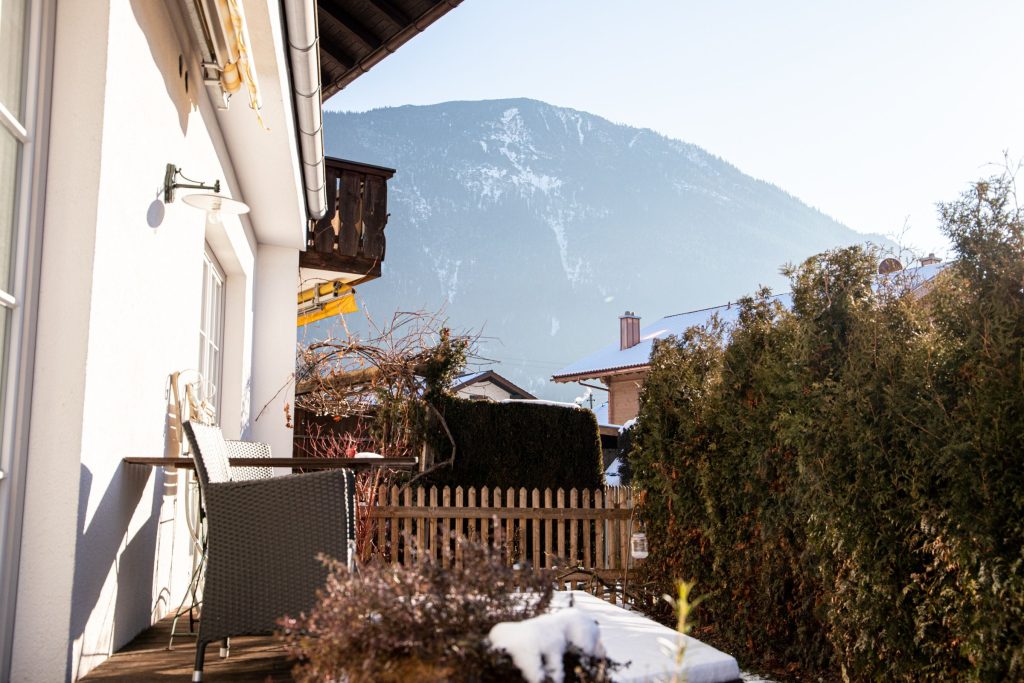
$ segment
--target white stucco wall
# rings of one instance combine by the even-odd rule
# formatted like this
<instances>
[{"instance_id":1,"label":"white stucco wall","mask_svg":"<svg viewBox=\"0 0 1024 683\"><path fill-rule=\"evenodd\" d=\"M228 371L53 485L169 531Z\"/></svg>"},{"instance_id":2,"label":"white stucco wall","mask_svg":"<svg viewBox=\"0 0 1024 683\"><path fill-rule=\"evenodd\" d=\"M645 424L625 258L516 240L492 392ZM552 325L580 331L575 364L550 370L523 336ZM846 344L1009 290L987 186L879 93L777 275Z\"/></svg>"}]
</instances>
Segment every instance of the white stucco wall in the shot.
<instances>
[{"instance_id":1,"label":"white stucco wall","mask_svg":"<svg viewBox=\"0 0 1024 683\"><path fill-rule=\"evenodd\" d=\"M270 387L279 388L294 367L296 247L258 247L252 224L261 216L213 220L179 201L166 206L158 199L166 163L174 163L193 179L221 180L224 193L243 199L230 141L225 141L192 61L189 93L177 69L181 44L166 5L154 0L58 2L49 169L45 215L32 417L12 674L14 681L61 681L81 676L179 603L192 567L182 501L184 474L121 464L126 455L165 455L168 375L198 365L203 245L209 243L227 275L222 425L229 438L247 433L272 440L276 455L290 455L290 434L280 413L252 422ZM244 143L287 145L286 126ZM283 215L301 215L301 192L285 191ZM289 188L294 169L284 168L274 182ZM248 175L277 172L247 168Z\"/></svg>"},{"instance_id":2,"label":"white stucco wall","mask_svg":"<svg viewBox=\"0 0 1024 683\"><path fill-rule=\"evenodd\" d=\"M474 396L482 396L495 401L505 400L511 398L511 394L507 391L496 385L490 382L481 382L461 389L456 392L456 395L463 398L471 398Z\"/></svg>"},{"instance_id":3,"label":"white stucco wall","mask_svg":"<svg viewBox=\"0 0 1024 683\"><path fill-rule=\"evenodd\" d=\"M256 314L254 328L253 363L260 371L253 376L251 417L245 439L270 443L274 457L288 457L292 455L292 429L287 426L285 409L291 410L294 404L294 386L291 382L295 367L296 345L296 283L299 253L297 249L260 244L258 248L256 263ZM282 334L283 325L291 335Z\"/></svg>"}]
</instances>

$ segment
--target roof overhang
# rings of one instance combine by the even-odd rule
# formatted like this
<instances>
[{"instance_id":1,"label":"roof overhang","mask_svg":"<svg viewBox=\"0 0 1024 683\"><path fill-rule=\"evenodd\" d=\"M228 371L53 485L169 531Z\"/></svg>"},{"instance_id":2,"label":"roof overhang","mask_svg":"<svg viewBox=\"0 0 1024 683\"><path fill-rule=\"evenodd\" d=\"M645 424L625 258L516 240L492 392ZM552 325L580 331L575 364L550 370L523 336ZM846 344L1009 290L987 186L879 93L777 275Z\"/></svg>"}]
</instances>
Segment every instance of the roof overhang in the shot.
<instances>
[{"instance_id":1,"label":"roof overhang","mask_svg":"<svg viewBox=\"0 0 1024 683\"><path fill-rule=\"evenodd\" d=\"M571 374L552 376L552 380L557 383L567 383L590 379L601 379L616 376L635 374L645 371L649 368L649 363L610 368L594 369Z\"/></svg>"},{"instance_id":2,"label":"roof overhang","mask_svg":"<svg viewBox=\"0 0 1024 683\"><path fill-rule=\"evenodd\" d=\"M452 9L459 5L462 0L317 0L322 90L322 101L327 100Z\"/></svg>"},{"instance_id":3,"label":"roof overhang","mask_svg":"<svg viewBox=\"0 0 1024 683\"><path fill-rule=\"evenodd\" d=\"M306 209L292 100L289 84L288 67L281 13L273 0L259 0L245 3L246 18L251 44L252 60L256 68L263 105L261 111L265 127L261 126L244 93L233 98L229 109L214 108L223 141L229 153L237 186L228 188L230 195L247 203L251 209L249 217L258 243L302 249L305 241Z\"/></svg>"}]
</instances>

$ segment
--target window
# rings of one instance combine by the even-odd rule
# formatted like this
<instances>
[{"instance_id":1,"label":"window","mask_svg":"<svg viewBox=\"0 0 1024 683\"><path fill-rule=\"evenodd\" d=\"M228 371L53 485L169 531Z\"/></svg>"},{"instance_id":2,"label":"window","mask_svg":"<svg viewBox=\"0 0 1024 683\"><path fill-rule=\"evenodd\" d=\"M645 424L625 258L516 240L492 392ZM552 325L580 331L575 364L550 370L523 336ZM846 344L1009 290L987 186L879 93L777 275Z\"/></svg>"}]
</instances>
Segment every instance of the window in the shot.
<instances>
[{"instance_id":1,"label":"window","mask_svg":"<svg viewBox=\"0 0 1024 683\"><path fill-rule=\"evenodd\" d=\"M12 639L13 609L18 566L27 453L27 435L32 368L35 279L38 274L40 231L34 228L41 216L42 186L45 175L45 147L52 36L52 2L30 2L26 0L0 0L0 680L8 680Z\"/></svg>"},{"instance_id":2,"label":"window","mask_svg":"<svg viewBox=\"0 0 1024 683\"><path fill-rule=\"evenodd\" d=\"M27 174L24 165L24 149L29 140L29 128L25 114L24 97L25 47L27 28L27 0L4 0L0 9L0 402L7 393L7 369L10 347L9 330L19 303L14 282L12 257L17 246L19 207L23 195L22 180ZM0 415L6 407L0 403Z\"/></svg>"},{"instance_id":3,"label":"window","mask_svg":"<svg viewBox=\"0 0 1024 683\"><path fill-rule=\"evenodd\" d=\"M225 274L207 244L204 255L202 293L202 307L200 327L200 347L198 368L204 379L203 388L204 397L215 409L215 422L219 423L221 411L220 391L222 379L225 302Z\"/></svg>"}]
</instances>

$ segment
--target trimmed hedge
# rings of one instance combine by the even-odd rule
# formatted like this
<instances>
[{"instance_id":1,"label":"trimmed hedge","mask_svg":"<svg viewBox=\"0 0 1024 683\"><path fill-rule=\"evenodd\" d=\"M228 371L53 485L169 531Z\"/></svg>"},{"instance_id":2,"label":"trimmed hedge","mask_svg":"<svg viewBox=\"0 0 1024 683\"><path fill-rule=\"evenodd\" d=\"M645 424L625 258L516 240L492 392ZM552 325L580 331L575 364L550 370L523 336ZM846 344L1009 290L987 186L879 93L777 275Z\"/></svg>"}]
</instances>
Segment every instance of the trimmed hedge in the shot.
<instances>
[{"instance_id":1,"label":"trimmed hedge","mask_svg":"<svg viewBox=\"0 0 1024 683\"><path fill-rule=\"evenodd\" d=\"M735 655L745 666L773 670L790 680L1024 681L1024 220L1014 201L1012 178L1001 177L978 183L959 200L941 207L942 220L959 258L932 283L926 295L897 277L876 288L875 256L858 248L834 250L791 269L793 310L783 310L763 291L741 302L739 321L727 330L717 323L656 344L641 400L641 413L631 459L635 484L647 491L640 512L652 546L643 571L666 593L676 578L695 580L704 599L697 611L698 634Z\"/></svg>"},{"instance_id":2,"label":"trimmed hedge","mask_svg":"<svg viewBox=\"0 0 1024 683\"><path fill-rule=\"evenodd\" d=\"M594 414L587 410L526 402L499 403L444 397L435 400L456 442L456 457L453 466L442 468L427 477L428 482L435 485L543 488L595 488L601 485L601 449L598 425ZM451 446L443 434L435 434L433 440L438 451L437 460L446 459Z\"/></svg>"}]
</instances>

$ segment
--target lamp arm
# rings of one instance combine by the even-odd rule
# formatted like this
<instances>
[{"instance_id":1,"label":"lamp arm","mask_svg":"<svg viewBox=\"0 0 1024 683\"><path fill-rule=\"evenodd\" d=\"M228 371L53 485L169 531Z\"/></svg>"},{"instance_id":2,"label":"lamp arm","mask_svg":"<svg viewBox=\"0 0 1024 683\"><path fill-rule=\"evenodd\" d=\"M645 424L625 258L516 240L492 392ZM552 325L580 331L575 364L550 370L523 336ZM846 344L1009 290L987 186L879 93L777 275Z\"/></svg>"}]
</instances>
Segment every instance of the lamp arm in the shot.
<instances>
[{"instance_id":1,"label":"lamp arm","mask_svg":"<svg viewBox=\"0 0 1024 683\"><path fill-rule=\"evenodd\" d=\"M173 164L168 163L166 167L165 173L163 193L165 203L170 203L174 201L174 193L176 189L200 189L211 190L216 193L220 193L220 182L218 178L212 186L204 183L197 183L186 177L182 174L180 169ZM189 180L190 184L175 182L177 176L181 176L184 180Z\"/></svg>"}]
</instances>

